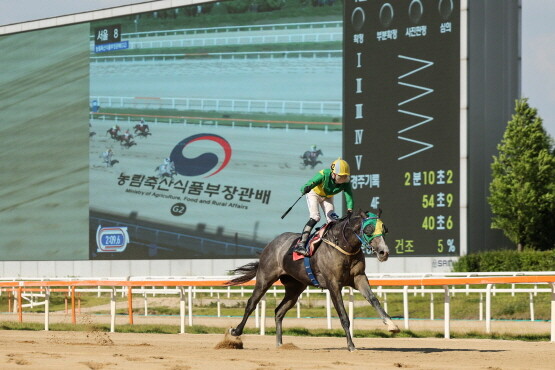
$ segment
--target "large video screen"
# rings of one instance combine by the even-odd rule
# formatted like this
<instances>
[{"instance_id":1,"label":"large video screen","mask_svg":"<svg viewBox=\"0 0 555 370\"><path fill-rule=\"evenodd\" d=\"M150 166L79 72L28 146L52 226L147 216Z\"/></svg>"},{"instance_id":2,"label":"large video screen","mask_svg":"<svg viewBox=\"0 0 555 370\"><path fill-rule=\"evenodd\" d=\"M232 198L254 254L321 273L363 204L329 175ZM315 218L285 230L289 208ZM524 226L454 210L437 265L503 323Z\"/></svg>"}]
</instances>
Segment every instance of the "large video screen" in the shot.
<instances>
[{"instance_id":1,"label":"large video screen","mask_svg":"<svg viewBox=\"0 0 555 370\"><path fill-rule=\"evenodd\" d=\"M345 11L345 32L344 97L345 111L344 150L354 169L352 176L355 199L369 208L382 208L384 220L390 230L389 243L393 255L404 256L459 255L460 145L460 2L455 0L448 1L426 0L348 2Z\"/></svg>"},{"instance_id":2,"label":"large video screen","mask_svg":"<svg viewBox=\"0 0 555 370\"><path fill-rule=\"evenodd\" d=\"M300 1L235 0L182 7L0 37L2 70L0 96L2 103L0 205L0 260L226 259L256 258L267 243L282 232L300 232L309 217L305 202L300 200L286 218L279 217L301 196L300 187L341 155L351 164L355 208L374 211L382 207L393 256L458 255L459 226L459 2L423 0L344 2L329 0ZM344 214L343 196L334 197L337 214Z\"/></svg>"},{"instance_id":3,"label":"large video screen","mask_svg":"<svg viewBox=\"0 0 555 370\"><path fill-rule=\"evenodd\" d=\"M285 231L300 232L309 217L306 205L301 202L283 220L279 217L300 195L301 185L342 154L342 4L338 2L263 1L252 3L239 0L198 5L99 21L90 24L90 204L89 257L96 259L255 258L270 240ZM340 198L335 202L339 213L343 212Z\"/></svg>"}]
</instances>

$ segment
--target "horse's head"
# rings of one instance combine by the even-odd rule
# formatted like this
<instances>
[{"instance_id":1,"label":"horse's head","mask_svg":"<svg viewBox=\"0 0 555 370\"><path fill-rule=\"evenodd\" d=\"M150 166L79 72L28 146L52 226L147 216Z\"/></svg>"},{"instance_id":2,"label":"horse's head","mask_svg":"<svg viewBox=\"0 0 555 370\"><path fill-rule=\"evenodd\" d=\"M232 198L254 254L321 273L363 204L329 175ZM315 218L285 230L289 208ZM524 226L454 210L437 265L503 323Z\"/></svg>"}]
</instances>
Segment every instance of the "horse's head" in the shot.
<instances>
[{"instance_id":1,"label":"horse's head","mask_svg":"<svg viewBox=\"0 0 555 370\"><path fill-rule=\"evenodd\" d=\"M372 251L376 254L377 258L381 263L387 260L389 255L389 249L385 241L384 236L388 231L386 227L380 218L380 216L369 212L360 212L359 216L360 218L360 231L359 236L363 245L367 247L370 246Z\"/></svg>"}]
</instances>

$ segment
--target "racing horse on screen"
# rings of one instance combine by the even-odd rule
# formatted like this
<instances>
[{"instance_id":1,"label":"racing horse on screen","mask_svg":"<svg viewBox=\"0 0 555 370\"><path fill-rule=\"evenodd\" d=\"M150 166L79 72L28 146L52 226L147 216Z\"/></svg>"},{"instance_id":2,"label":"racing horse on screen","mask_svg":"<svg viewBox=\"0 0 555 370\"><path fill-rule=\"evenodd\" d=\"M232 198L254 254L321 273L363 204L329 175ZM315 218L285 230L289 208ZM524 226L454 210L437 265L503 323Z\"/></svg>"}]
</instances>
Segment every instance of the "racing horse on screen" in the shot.
<instances>
[{"instance_id":1,"label":"racing horse on screen","mask_svg":"<svg viewBox=\"0 0 555 370\"><path fill-rule=\"evenodd\" d=\"M299 157L303 160L301 165L302 169L306 168L308 165L312 169L314 169L316 165L321 164L322 164L322 161L318 160L318 157L323 155L322 150L319 149L315 150L305 151L302 156Z\"/></svg>"},{"instance_id":2,"label":"racing horse on screen","mask_svg":"<svg viewBox=\"0 0 555 370\"><path fill-rule=\"evenodd\" d=\"M349 329L350 323L344 305L341 293L343 287L356 288L377 311L390 332L399 332L399 328L393 322L371 290L365 271L365 259L363 250L375 254L380 263L388 260L389 250L383 237L387 231L379 216L371 213L358 212L358 214L335 221L326 228L321 240L321 244L315 251L309 261L309 269L305 268L306 262L302 259L294 260L291 253L294 245L301 234L288 232L278 236L268 244L262 252L258 262L253 262L233 270L234 273L243 274L225 283L229 285L237 285L247 282L256 277L256 283L252 295L248 300L242 320L237 327L230 329L229 334L236 337L241 335L248 318L266 291L279 279L285 288L285 297L275 309L276 343L278 347L282 345L282 321L287 311L295 305L299 296L308 285L318 286L323 289L328 289L346 336L349 351L355 350ZM313 278L306 273L311 271Z\"/></svg>"}]
</instances>

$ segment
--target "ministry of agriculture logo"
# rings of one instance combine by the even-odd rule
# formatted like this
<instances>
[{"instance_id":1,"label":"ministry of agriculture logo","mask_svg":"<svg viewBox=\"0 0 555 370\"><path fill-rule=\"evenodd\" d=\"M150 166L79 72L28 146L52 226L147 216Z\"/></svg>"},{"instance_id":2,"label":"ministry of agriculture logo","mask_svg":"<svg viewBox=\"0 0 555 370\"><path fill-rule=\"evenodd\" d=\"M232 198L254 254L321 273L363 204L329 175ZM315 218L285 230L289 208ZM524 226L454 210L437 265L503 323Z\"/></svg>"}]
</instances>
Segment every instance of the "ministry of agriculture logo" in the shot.
<instances>
[{"instance_id":1,"label":"ministry of agriculture logo","mask_svg":"<svg viewBox=\"0 0 555 370\"><path fill-rule=\"evenodd\" d=\"M170 160L174 163L176 172L183 176L197 176L207 174L205 177L213 176L227 166L231 158L232 150L229 142L222 137L217 135L204 133L191 136L180 141L173 149L170 155ZM195 142L206 140L212 141L220 145L224 153L224 158L218 167L219 157L215 153L209 152L204 153L194 158L188 158L183 155L185 147Z\"/></svg>"}]
</instances>

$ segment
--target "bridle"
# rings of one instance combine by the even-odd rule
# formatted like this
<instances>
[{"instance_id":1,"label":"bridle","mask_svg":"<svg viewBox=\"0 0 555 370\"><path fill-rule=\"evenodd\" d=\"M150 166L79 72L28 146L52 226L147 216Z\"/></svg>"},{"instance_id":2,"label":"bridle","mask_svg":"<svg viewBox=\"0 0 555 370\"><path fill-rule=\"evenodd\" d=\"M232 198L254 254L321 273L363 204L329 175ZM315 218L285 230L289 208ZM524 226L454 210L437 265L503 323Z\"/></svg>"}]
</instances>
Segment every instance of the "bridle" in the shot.
<instances>
[{"instance_id":1,"label":"bridle","mask_svg":"<svg viewBox=\"0 0 555 370\"><path fill-rule=\"evenodd\" d=\"M374 238L385 235L387 233L387 229L377 215L370 213L367 213L368 217L362 218L359 232L357 233L351 223L351 217L343 225L341 231L341 235L347 245L350 245L345 235L346 226L349 225L353 231L353 233L361 243L360 249L355 252L350 253L345 251L340 247L325 238L323 240L342 253L348 255L354 255L360 252L361 250L368 255L375 253L371 245L370 244ZM372 226L373 231L371 235L367 235L364 231L367 226Z\"/></svg>"}]
</instances>

